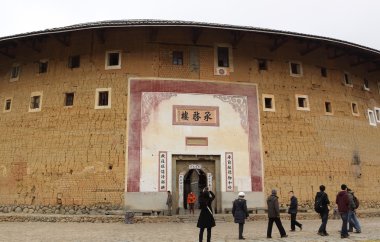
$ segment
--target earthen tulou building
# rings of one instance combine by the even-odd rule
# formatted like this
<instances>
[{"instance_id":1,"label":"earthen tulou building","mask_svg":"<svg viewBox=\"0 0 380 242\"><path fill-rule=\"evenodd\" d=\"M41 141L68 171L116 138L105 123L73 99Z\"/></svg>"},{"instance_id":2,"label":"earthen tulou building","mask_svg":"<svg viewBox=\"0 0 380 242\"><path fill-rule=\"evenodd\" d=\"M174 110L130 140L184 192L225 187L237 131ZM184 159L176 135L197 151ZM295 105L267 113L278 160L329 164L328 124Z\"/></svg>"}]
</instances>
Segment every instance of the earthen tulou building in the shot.
<instances>
[{"instance_id":1,"label":"earthen tulou building","mask_svg":"<svg viewBox=\"0 0 380 242\"><path fill-rule=\"evenodd\" d=\"M96 22L27 33L0 38L0 190L0 207L11 210L18 206L24 208L68 206L125 208L131 210L164 210L168 190L172 191L175 211L184 212L186 196L190 190L198 194L203 187L208 186L217 194L214 204L217 213L229 208L240 190L245 192L249 207L264 207L266 197L273 188L277 189L282 203L288 203L288 191L293 190L302 204L311 204L320 185L324 184L333 201L343 182L355 191L363 206L372 207L380 205L380 51L337 39L290 32L249 27L180 21L131 20Z\"/></svg>"}]
</instances>

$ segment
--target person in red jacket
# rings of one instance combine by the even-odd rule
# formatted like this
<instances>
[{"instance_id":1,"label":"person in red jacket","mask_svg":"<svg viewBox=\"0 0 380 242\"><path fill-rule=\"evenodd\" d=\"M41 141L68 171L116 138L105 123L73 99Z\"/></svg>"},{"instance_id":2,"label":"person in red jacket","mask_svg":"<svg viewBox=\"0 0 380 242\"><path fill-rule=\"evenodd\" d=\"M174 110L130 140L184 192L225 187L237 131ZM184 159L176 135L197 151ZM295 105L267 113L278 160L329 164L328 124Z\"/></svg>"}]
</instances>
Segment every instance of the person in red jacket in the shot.
<instances>
[{"instance_id":1,"label":"person in red jacket","mask_svg":"<svg viewBox=\"0 0 380 242\"><path fill-rule=\"evenodd\" d=\"M338 210L341 216L342 222L341 234L341 238L348 238L349 236L347 228L348 223L349 203L349 199L347 191L347 186L344 184L341 185L341 190L337 195L336 199L336 203L338 206Z\"/></svg>"},{"instance_id":2,"label":"person in red jacket","mask_svg":"<svg viewBox=\"0 0 380 242\"><path fill-rule=\"evenodd\" d=\"M192 212L194 216L194 205L196 201L196 197L194 193L192 192L190 192L187 197L187 202L189 206L189 211L191 215L191 211Z\"/></svg>"}]
</instances>

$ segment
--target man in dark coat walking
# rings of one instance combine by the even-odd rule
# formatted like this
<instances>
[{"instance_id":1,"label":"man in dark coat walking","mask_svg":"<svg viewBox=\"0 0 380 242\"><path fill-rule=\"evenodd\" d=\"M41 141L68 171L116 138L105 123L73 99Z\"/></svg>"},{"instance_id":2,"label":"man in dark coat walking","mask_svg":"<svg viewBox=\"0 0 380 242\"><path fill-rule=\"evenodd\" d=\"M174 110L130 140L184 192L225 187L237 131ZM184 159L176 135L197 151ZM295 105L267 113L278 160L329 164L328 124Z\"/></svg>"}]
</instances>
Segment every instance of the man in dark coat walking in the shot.
<instances>
[{"instance_id":1,"label":"man in dark coat walking","mask_svg":"<svg viewBox=\"0 0 380 242\"><path fill-rule=\"evenodd\" d=\"M204 187L202 194L199 197L199 203L201 211L199 217L197 225L198 228L200 228L199 237L199 242L203 242L203 237L204 229L207 228L207 242L211 242L211 228L215 226L215 221L213 216L212 205L211 207L212 202L215 198L215 196L213 192L208 190L208 187Z\"/></svg>"},{"instance_id":2,"label":"man in dark coat walking","mask_svg":"<svg viewBox=\"0 0 380 242\"><path fill-rule=\"evenodd\" d=\"M243 236L243 232L245 220L249 215L248 212L246 200L244 199L245 195L245 193L243 192L239 192L238 197L233 203L232 214L234 218L234 222L239 224L239 240L243 240L245 239Z\"/></svg>"},{"instance_id":3,"label":"man in dark coat walking","mask_svg":"<svg viewBox=\"0 0 380 242\"><path fill-rule=\"evenodd\" d=\"M267 234L267 238L272 238L271 236L272 232L273 222L275 222L278 229L280 233L281 237L288 237L284 229L281 221L280 218L279 204L277 195L277 191L273 189L271 195L267 198L268 212L268 223Z\"/></svg>"},{"instance_id":4,"label":"man in dark coat walking","mask_svg":"<svg viewBox=\"0 0 380 242\"><path fill-rule=\"evenodd\" d=\"M298 226L302 231L302 224L300 224L297 220L296 222L296 218L298 210L298 201L296 197L294 196L294 192L292 191L289 192L290 199L290 203L289 207L288 212L291 216L291 231L295 232L295 226Z\"/></svg>"},{"instance_id":5,"label":"man in dark coat walking","mask_svg":"<svg viewBox=\"0 0 380 242\"><path fill-rule=\"evenodd\" d=\"M347 228L348 222L349 203L349 199L347 191L347 186L344 184L341 185L341 190L337 195L336 199L336 203L338 206L338 210L341 216L342 222L341 234L341 238L348 238L349 236Z\"/></svg>"},{"instance_id":6,"label":"man in dark coat walking","mask_svg":"<svg viewBox=\"0 0 380 242\"><path fill-rule=\"evenodd\" d=\"M318 235L324 236L328 236L329 235L326 230L326 228L328 220L329 209L328 206L330 203L327 193L325 193L325 187L324 185L320 185L320 191L316 193L315 201L319 201L321 207L319 211L318 212L320 215L322 222L320 227L318 231Z\"/></svg>"}]
</instances>

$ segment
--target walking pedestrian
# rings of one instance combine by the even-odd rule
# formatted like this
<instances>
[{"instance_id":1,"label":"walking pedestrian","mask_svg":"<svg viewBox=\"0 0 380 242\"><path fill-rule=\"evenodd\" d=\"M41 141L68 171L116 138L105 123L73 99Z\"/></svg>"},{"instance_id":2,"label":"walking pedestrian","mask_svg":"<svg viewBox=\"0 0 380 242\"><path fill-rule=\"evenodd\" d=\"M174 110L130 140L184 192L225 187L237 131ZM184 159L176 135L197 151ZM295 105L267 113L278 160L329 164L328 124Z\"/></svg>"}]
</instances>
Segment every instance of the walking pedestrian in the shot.
<instances>
[{"instance_id":1,"label":"walking pedestrian","mask_svg":"<svg viewBox=\"0 0 380 242\"><path fill-rule=\"evenodd\" d=\"M353 232L353 228L355 228L355 233L361 233L361 228L360 223L356 215L356 210L358 206L358 201L354 194L354 192L350 189L348 187L347 192L348 190L349 204L349 208L348 217L349 227L348 232Z\"/></svg>"},{"instance_id":2,"label":"walking pedestrian","mask_svg":"<svg viewBox=\"0 0 380 242\"><path fill-rule=\"evenodd\" d=\"M341 190L337 195L336 199L336 203L338 206L338 210L340 214L342 220L341 237L342 238L348 238L349 236L347 228L348 221L349 203L349 199L347 191L347 186L344 184L341 185Z\"/></svg>"},{"instance_id":3,"label":"walking pedestrian","mask_svg":"<svg viewBox=\"0 0 380 242\"><path fill-rule=\"evenodd\" d=\"M201 210L198 221L197 226L199 229L200 227L199 236L199 242L203 242L203 236L204 230L206 227L207 231L207 242L211 242L211 230L215 225L215 221L213 215L212 206L212 202L215 198L215 196L213 192L208 190L208 187L204 187L202 194L199 197L199 202Z\"/></svg>"},{"instance_id":4,"label":"walking pedestrian","mask_svg":"<svg viewBox=\"0 0 380 242\"><path fill-rule=\"evenodd\" d=\"M315 202L315 209L320 215L322 222L320 226L318 231L318 235L324 236L328 236L329 235L326 230L328 220L329 208L328 206L330 203L327 193L325 193L325 187L324 185L320 185L319 190L320 188L320 191L316 193Z\"/></svg>"},{"instance_id":5,"label":"walking pedestrian","mask_svg":"<svg viewBox=\"0 0 380 242\"><path fill-rule=\"evenodd\" d=\"M168 216L172 216L172 195L170 191L167 191L167 199L166 204L168 208Z\"/></svg>"},{"instance_id":6,"label":"walking pedestrian","mask_svg":"<svg viewBox=\"0 0 380 242\"><path fill-rule=\"evenodd\" d=\"M239 224L239 240L244 240L243 234L245 219L249 217L246 200L244 199L245 195L245 193L243 192L239 192L238 197L233 203L232 212L232 214L234 218L234 222Z\"/></svg>"},{"instance_id":7,"label":"walking pedestrian","mask_svg":"<svg viewBox=\"0 0 380 242\"><path fill-rule=\"evenodd\" d=\"M267 198L268 214L268 223L267 234L267 238L272 238L271 236L272 232L273 222L275 222L278 229L282 238L284 237L288 237L283 227L280 217L279 204L277 195L277 191L273 188L271 195Z\"/></svg>"},{"instance_id":8,"label":"walking pedestrian","mask_svg":"<svg viewBox=\"0 0 380 242\"><path fill-rule=\"evenodd\" d=\"M296 219L297 214L298 210L298 201L296 197L294 196L294 192L292 191L289 192L290 199L290 203L289 207L288 212L291 216L291 229L290 231L294 232L295 230L295 226L298 226L302 231L302 224L299 223Z\"/></svg>"},{"instance_id":9,"label":"walking pedestrian","mask_svg":"<svg viewBox=\"0 0 380 242\"><path fill-rule=\"evenodd\" d=\"M192 211L193 215L194 215L194 206L196 201L196 197L194 193L192 191L188 194L187 198L187 202L189 206L189 211L190 215Z\"/></svg>"}]
</instances>

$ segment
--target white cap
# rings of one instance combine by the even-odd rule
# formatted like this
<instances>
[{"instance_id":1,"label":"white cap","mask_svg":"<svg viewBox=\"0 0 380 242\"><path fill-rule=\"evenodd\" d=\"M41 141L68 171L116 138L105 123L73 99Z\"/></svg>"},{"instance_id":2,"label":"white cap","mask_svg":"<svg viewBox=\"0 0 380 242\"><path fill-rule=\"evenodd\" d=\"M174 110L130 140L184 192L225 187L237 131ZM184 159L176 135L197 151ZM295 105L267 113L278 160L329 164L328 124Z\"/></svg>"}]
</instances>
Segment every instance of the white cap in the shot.
<instances>
[{"instance_id":1,"label":"white cap","mask_svg":"<svg viewBox=\"0 0 380 242\"><path fill-rule=\"evenodd\" d=\"M245 195L245 193L243 192L239 192L238 195L240 197L244 197Z\"/></svg>"}]
</instances>

